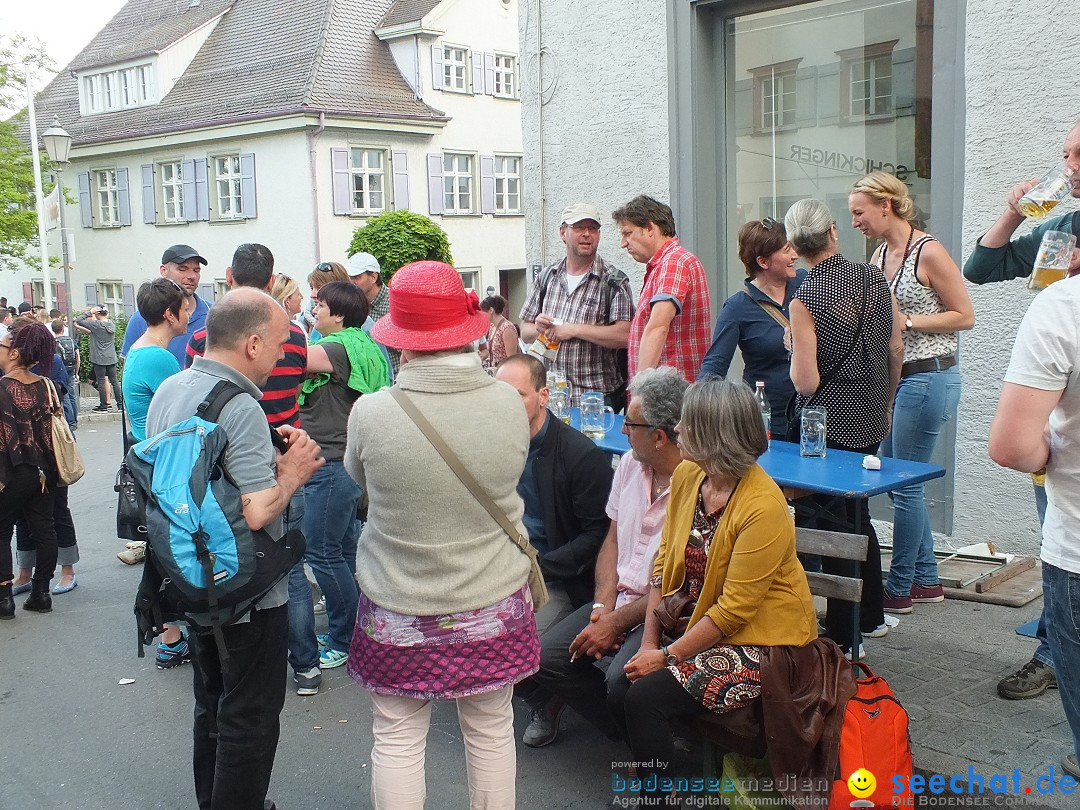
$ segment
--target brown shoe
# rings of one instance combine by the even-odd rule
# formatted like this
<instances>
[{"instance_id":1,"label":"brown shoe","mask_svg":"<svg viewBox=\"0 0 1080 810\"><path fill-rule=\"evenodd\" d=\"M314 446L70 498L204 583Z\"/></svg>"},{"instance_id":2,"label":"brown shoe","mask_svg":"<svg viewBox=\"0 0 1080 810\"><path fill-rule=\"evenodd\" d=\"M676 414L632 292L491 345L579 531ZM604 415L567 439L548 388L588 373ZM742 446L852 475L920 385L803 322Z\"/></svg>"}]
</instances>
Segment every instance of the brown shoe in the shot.
<instances>
[{"instance_id":1,"label":"brown shoe","mask_svg":"<svg viewBox=\"0 0 1080 810\"><path fill-rule=\"evenodd\" d=\"M1030 699L1041 695L1050 688L1057 688L1056 674L1053 668L1036 659L1032 659L1024 665L1021 669L1001 680L997 687L998 694L1006 699L1017 700Z\"/></svg>"},{"instance_id":2,"label":"brown shoe","mask_svg":"<svg viewBox=\"0 0 1080 810\"><path fill-rule=\"evenodd\" d=\"M943 602L945 598L943 587L940 583L932 586L921 586L914 584L911 589L910 596L912 602L917 603L930 603Z\"/></svg>"}]
</instances>

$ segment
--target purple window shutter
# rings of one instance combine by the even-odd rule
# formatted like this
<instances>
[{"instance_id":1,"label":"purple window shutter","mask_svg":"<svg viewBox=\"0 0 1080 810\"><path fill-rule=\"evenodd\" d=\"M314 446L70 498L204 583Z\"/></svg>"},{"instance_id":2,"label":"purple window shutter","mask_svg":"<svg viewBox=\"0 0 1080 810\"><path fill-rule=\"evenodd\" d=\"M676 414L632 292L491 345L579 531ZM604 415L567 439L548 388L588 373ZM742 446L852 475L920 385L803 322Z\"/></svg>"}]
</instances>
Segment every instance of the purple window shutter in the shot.
<instances>
[{"instance_id":1,"label":"purple window shutter","mask_svg":"<svg viewBox=\"0 0 1080 810\"><path fill-rule=\"evenodd\" d=\"M146 224L155 224L156 220L156 198L154 186L154 164L143 164L141 167L141 181L143 216L143 222Z\"/></svg>"},{"instance_id":2,"label":"purple window shutter","mask_svg":"<svg viewBox=\"0 0 1080 810\"><path fill-rule=\"evenodd\" d=\"M23 282L22 284L23 300L32 304L36 303L33 299L33 286L32 282Z\"/></svg>"},{"instance_id":3,"label":"purple window shutter","mask_svg":"<svg viewBox=\"0 0 1080 810\"><path fill-rule=\"evenodd\" d=\"M199 210L196 177L195 160L181 161L181 174L183 193L183 213L185 221L192 221L198 219ZM204 180L205 178L205 163L204 165Z\"/></svg>"},{"instance_id":4,"label":"purple window shutter","mask_svg":"<svg viewBox=\"0 0 1080 810\"><path fill-rule=\"evenodd\" d=\"M484 67L484 93L492 96L495 92L495 54L491 53L483 53Z\"/></svg>"},{"instance_id":5,"label":"purple window shutter","mask_svg":"<svg viewBox=\"0 0 1080 810\"><path fill-rule=\"evenodd\" d=\"M90 188L90 172L80 172L78 175L78 193L82 228L91 228L93 224L92 211L92 204Z\"/></svg>"},{"instance_id":6,"label":"purple window shutter","mask_svg":"<svg viewBox=\"0 0 1080 810\"><path fill-rule=\"evenodd\" d=\"M429 214L441 214L445 213L444 190L443 158L441 154L427 154L429 201Z\"/></svg>"},{"instance_id":7,"label":"purple window shutter","mask_svg":"<svg viewBox=\"0 0 1080 810\"><path fill-rule=\"evenodd\" d=\"M194 192L193 196L195 219L199 221L209 221L210 217L209 211L208 164L206 159L193 159ZM186 209L185 214L187 219L193 219L188 212L191 209ZM187 206L187 191L185 185L185 206Z\"/></svg>"},{"instance_id":8,"label":"purple window shutter","mask_svg":"<svg viewBox=\"0 0 1080 810\"><path fill-rule=\"evenodd\" d=\"M484 94L484 53L475 50L471 52L472 78L472 87L471 89L474 94Z\"/></svg>"},{"instance_id":9,"label":"purple window shutter","mask_svg":"<svg viewBox=\"0 0 1080 810\"><path fill-rule=\"evenodd\" d=\"M406 152L396 151L392 154L394 210L408 210L410 206L408 175L408 156Z\"/></svg>"},{"instance_id":10,"label":"purple window shutter","mask_svg":"<svg viewBox=\"0 0 1080 810\"><path fill-rule=\"evenodd\" d=\"M255 157L253 153L240 154L241 178L241 193L242 215L246 220L257 217L255 170Z\"/></svg>"},{"instance_id":11,"label":"purple window shutter","mask_svg":"<svg viewBox=\"0 0 1080 810\"><path fill-rule=\"evenodd\" d=\"M71 309L68 305L67 294L67 286L61 282L58 282L56 288L57 289L55 307L66 313L71 311Z\"/></svg>"},{"instance_id":12,"label":"purple window shutter","mask_svg":"<svg viewBox=\"0 0 1080 810\"><path fill-rule=\"evenodd\" d=\"M128 170L126 168L116 168L119 217L121 226L131 226L130 200Z\"/></svg>"},{"instance_id":13,"label":"purple window shutter","mask_svg":"<svg viewBox=\"0 0 1080 810\"><path fill-rule=\"evenodd\" d=\"M123 284L122 288L123 310L126 318L131 318L135 311L136 307L135 286L132 284Z\"/></svg>"},{"instance_id":14,"label":"purple window shutter","mask_svg":"<svg viewBox=\"0 0 1080 810\"><path fill-rule=\"evenodd\" d=\"M92 306L98 304L98 293L96 284L85 284L84 289L85 297L87 306Z\"/></svg>"},{"instance_id":15,"label":"purple window shutter","mask_svg":"<svg viewBox=\"0 0 1080 810\"><path fill-rule=\"evenodd\" d=\"M351 215L353 211L351 182L350 161L349 150L344 148L331 148L333 204L333 214L338 215Z\"/></svg>"},{"instance_id":16,"label":"purple window shutter","mask_svg":"<svg viewBox=\"0 0 1080 810\"><path fill-rule=\"evenodd\" d=\"M494 158L490 156L481 156L480 161L481 173L480 180L481 202L481 214L490 214L495 213L495 189L494 166Z\"/></svg>"},{"instance_id":17,"label":"purple window shutter","mask_svg":"<svg viewBox=\"0 0 1080 810\"><path fill-rule=\"evenodd\" d=\"M432 83L433 89L443 89L444 85L444 57L442 45L432 45L431 50L432 72Z\"/></svg>"}]
</instances>

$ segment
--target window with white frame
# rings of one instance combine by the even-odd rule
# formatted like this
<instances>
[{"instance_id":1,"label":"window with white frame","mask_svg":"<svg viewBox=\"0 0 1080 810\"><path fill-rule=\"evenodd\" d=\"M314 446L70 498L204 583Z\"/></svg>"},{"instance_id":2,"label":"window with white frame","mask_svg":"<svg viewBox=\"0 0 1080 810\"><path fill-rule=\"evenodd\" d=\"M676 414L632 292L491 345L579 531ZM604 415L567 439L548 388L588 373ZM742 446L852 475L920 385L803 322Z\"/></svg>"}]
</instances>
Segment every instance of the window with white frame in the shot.
<instances>
[{"instance_id":1,"label":"window with white frame","mask_svg":"<svg viewBox=\"0 0 1080 810\"><path fill-rule=\"evenodd\" d=\"M470 154L454 153L445 153L443 157L444 205L444 214L462 214L474 212L473 200L474 176L474 156Z\"/></svg>"},{"instance_id":2,"label":"window with white frame","mask_svg":"<svg viewBox=\"0 0 1080 810\"><path fill-rule=\"evenodd\" d=\"M224 279L216 279L214 282L214 291L213 293L215 302L221 299L230 289L226 280Z\"/></svg>"},{"instance_id":3,"label":"window with white frame","mask_svg":"<svg viewBox=\"0 0 1080 810\"><path fill-rule=\"evenodd\" d=\"M521 158L509 156L494 156L495 212L502 214L521 214Z\"/></svg>"},{"instance_id":4,"label":"window with white frame","mask_svg":"<svg viewBox=\"0 0 1080 810\"><path fill-rule=\"evenodd\" d=\"M498 97L511 98L516 97L516 57L510 55L494 54L494 95Z\"/></svg>"},{"instance_id":5,"label":"window with white frame","mask_svg":"<svg viewBox=\"0 0 1080 810\"><path fill-rule=\"evenodd\" d=\"M760 129L765 131L794 124L796 109L796 78L794 73L782 73L763 78L761 82L761 108Z\"/></svg>"},{"instance_id":6,"label":"window with white frame","mask_svg":"<svg viewBox=\"0 0 1080 810\"><path fill-rule=\"evenodd\" d=\"M841 109L849 120L861 120L892 117L894 113L893 72L892 58L897 39L885 42L870 44L863 47L838 51L842 61L842 84L841 91L843 95Z\"/></svg>"},{"instance_id":7,"label":"window with white frame","mask_svg":"<svg viewBox=\"0 0 1080 810\"><path fill-rule=\"evenodd\" d=\"M67 306L66 301L60 300L58 282L52 280L50 285L52 296L52 308L59 309L65 312ZM44 304L44 283L40 280L33 280L33 296L32 301Z\"/></svg>"},{"instance_id":8,"label":"window with white frame","mask_svg":"<svg viewBox=\"0 0 1080 810\"><path fill-rule=\"evenodd\" d=\"M458 272L461 278L466 291L476 291L479 295L480 272L480 268L459 268Z\"/></svg>"},{"instance_id":9,"label":"window with white frame","mask_svg":"<svg viewBox=\"0 0 1080 810\"><path fill-rule=\"evenodd\" d=\"M187 222L184 206L182 162L177 161L158 164L159 174L159 192L161 221L166 223Z\"/></svg>"},{"instance_id":10,"label":"window with white frame","mask_svg":"<svg viewBox=\"0 0 1080 810\"><path fill-rule=\"evenodd\" d=\"M351 149L350 161L352 204L354 213L365 215L376 215L387 211L386 187L387 181L386 177L388 162L386 152L381 149L356 147Z\"/></svg>"},{"instance_id":11,"label":"window with white frame","mask_svg":"<svg viewBox=\"0 0 1080 810\"><path fill-rule=\"evenodd\" d=\"M107 307L112 318L115 319L124 314L123 289L123 284L119 281L99 281L97 285L98 293L98 304Z\"/></svg>"},{"instance_id":12,"label":"window with white frame","mask_svg":"<svg viewBox=\"0 0 1080 810\"><path fill-rule=\"evenodd\" d=\"M117 171L113 169L96 169L91 172L93 178L96 221L101 227L116 226L121 224L120 216L119 193L117 178Z\"/></svg>"},{"instance_id":13,"label":"window with white frame","mask_svg":"<svg viewBox=\"0 0 1080 810\"><path fill-rule=\"evenodd\" d=\"M444 74L443 89L461 92L468 92L469 62L469 53L466 48L448 45L443 46L443 68Z\"/></svg>"},{"instance_id":14,"label":"window with white frame","mask_svg":"<svg viewBox=\"0 0 1080 810\"><path fill-rule=\"evenodd\" d=\"M241 164L240 155L215 156L212 161L214 179L215 201L215 218L220 220L241 219L244 215L243 210Z\"/></svg>"},{"instance_id":15,"label":"window with white frame","mask_svg":"<svg viewBox=\"0 0 1080 810\"><path fill-rule=\"evenodd\" d=\"M81 77L80 90L83 113L92 114L156 104L153 77L153 64L145 64L99 72Z\"/></svg>"}]
</instances>

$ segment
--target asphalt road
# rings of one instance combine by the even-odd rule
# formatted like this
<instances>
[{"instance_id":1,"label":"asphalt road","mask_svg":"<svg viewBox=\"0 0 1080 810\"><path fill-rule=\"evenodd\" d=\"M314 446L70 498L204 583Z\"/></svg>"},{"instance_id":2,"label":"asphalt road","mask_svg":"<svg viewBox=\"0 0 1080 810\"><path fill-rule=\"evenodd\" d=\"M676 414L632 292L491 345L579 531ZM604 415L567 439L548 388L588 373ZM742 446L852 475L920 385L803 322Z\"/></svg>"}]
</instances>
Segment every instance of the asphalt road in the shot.
<instances>
[{"instance_id":1,"label":"asphalt road","mask_svg":"<svg viewBox=\"0 0 1080 810\"><path fill-rule=\"evenodd\" d=\"M15 621L0 623L0 810L70 808L121 810L195 807L190 765L192 712L191 667L158 672L149 647L145 658L138 658L132 605L142 566L123 566L114 556L124 546L115 537L115 495L111 489L120 458L120 422L84 420L77 434L88 474L71 489L70 500L78 532L81 560L76 569L79 586L71 593L54 597L54 611L46 616L17 610ZM282 716L282 729L270 794L282 810L319 810L323 808L368 808L371 735L370 707L366 693L352 682L343 667L326 672L319 696L300 698L290 689ZM544 749L518 748L518 808L602 808L611 806L611 762L628 759L628 753L567 712L559 741ZM428 741L428 808L464 808L468 806L463 747L453 703L437 704ZM518 738L528 719L518 707ZM133 685L117 685L124 678L134 679Z\"/></svg>"}]
</instances>

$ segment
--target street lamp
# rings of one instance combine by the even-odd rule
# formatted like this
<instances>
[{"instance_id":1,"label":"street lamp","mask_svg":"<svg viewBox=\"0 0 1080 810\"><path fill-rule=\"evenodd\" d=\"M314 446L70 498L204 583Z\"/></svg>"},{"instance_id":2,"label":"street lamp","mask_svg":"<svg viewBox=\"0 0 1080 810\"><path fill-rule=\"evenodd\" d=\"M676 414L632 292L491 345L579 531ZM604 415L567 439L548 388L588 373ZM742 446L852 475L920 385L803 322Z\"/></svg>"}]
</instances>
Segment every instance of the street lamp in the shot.
<instances>
[{"instance_id":1,"label":"street lamp","mask_svg":"<svg viewBox=\"0 0 1080 810\"><path fill-rule=\"evenodd\" d=\"M49 129L42 133L41 139L49 159L54 165L58 190L58 206L62 261L65 289L65 306L69 322L73 322L70 271L67 240L64 228L64 189L62 179L62 168L70 163L69 154L72 140L72 136L60 126L59 117L54 115L54 119Z\"/></svg>"}]
</instances>

